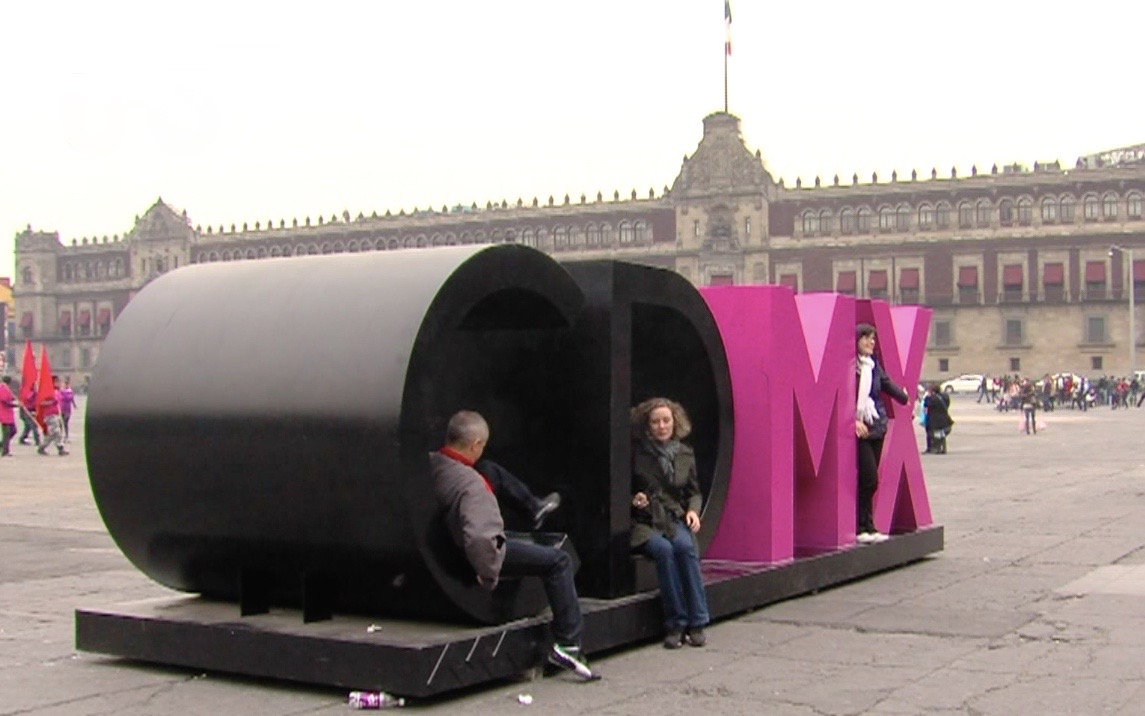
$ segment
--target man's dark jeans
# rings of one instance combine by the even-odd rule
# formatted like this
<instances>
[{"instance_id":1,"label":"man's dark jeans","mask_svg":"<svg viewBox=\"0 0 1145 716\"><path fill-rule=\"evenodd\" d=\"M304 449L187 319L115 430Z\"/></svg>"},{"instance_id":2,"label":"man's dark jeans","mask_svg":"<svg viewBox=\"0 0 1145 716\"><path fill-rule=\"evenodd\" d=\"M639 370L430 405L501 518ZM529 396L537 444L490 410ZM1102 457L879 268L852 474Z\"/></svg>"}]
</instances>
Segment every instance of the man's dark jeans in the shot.
<instances>
[{"instance_id":1,"label":"man's dark jeans","mask_svg":"<svg viewBox=\"0 0 1145 716\"><path fill-rule=\"evenodd\" d=\"M552 628L556 643L565 646L580 646L583 628L583 618L576 591L571 557L567 553L555 547L539 545L524 539L509 538L506 543L506 553L501 572L501 577L538 576L542 578L548 601L553 613Z\"/></svg>"}]
</instances>

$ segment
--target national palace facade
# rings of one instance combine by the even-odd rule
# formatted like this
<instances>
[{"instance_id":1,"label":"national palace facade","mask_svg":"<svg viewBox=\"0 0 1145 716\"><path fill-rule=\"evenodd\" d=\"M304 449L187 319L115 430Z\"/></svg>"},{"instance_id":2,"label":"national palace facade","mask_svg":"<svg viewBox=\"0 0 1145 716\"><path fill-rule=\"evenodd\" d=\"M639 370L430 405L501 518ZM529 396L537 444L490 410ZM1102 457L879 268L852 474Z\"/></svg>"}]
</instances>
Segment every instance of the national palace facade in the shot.
<instances>
[{"instance_id":1,"label":"national palace facade","mask_svg":"<svg viewBox=\"0 0 1145 716\"><path fill-rule=\"evenodd\" d=\"M934 314L923 376L938 380L961 372L1123 374L1129 370L1128 281L1133 281L1138 296L1145 292L1144 152L1135 147L1081 159L1068 168L1055 163L975 169L967 176L935 170L919 174L821 179L791 187L773 180L760 155L744 146L737 117L721 112L705 117L700 145L684 161L671 187L658 192L533 199L384 214L256 221L237 226L194 226L186 215L157 200L124 236L61 241L58 233L27 229L15 237L15 347L28 338L46 345L55 370L82 384L98 358L101 341L131 298L156 276L192 263L257 260L325 253L402 250L468 243L517 243L533 246L559 259L612 258L669 268L698 285L783 284L799 292L832 291L932 307ZM1133 266L1111 245L1142 252ZM1145 336L1139 319L1135 335Z\"/></svg>"}]
</instances>

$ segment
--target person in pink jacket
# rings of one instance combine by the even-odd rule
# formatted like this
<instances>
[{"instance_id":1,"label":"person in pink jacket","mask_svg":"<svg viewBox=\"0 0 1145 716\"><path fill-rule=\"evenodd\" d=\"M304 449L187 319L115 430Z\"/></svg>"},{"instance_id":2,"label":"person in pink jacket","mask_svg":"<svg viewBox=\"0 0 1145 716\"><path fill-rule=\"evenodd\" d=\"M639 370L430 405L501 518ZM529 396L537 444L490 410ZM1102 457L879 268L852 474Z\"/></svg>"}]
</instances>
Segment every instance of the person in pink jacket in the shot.
<instances>
[{"instance_id":1,"label":"person in pink jacket","mask_svg":"<svg viewBox=\"0 0 1145 716\"><path fill-rule=\"evenodd\" d=\"M20 404L10 388L11 376L4 376L0 385L0 430L2 430L2 449L0 449L0 456L11 456L10 443L16 431L15 420L16 410Z\"/></svg>"}]
</instances>

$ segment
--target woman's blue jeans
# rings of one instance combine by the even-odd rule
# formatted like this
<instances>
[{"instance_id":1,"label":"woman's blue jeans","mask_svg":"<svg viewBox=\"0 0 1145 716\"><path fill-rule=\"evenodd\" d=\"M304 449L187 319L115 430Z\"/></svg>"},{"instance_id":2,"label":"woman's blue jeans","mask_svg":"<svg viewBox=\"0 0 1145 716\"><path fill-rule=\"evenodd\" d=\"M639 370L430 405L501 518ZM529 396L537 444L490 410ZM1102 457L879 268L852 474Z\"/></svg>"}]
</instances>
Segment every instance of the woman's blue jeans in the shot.
<instances>
[{"instance_id":1,"label":"woman's blue jeans","mask_svg":"<svg viewBox=\"0 0 1145 716\"><path fill-rule=\"evenodd\" d=\"M701 572L697 545L691 532L684 524L677 522L671 541L658 532L640 547L641 552L656 562L661 597L665 615L665 626L667 630L705 627L710 620Z\"/></svg>"}]
</instances>

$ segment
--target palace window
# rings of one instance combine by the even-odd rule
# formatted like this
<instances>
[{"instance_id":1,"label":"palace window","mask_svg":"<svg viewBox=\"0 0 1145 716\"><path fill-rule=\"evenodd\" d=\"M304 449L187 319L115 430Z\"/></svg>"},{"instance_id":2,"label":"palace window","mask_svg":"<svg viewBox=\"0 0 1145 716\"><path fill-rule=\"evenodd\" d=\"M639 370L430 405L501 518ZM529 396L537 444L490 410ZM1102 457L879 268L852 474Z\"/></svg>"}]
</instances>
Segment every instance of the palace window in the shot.
<instances>
[{"instance_id":1,"label":"palace window","mask_svg":"<svg viewBox=\"0 0 1145 716\"><path fill-rule=\"evenodd\" d=\"M1106 266L1104 261L1087 261L1085 267L1085 276L1086 298L1090 300L1098 300L1106 298Z\"/></svg>"},{"instance_id":2,"label":"palace window","mask_svg":"<svg viewBox=\"0 0 1145 716\"><path fill-rule=\"evenodd\" d=\"M1064 299L1064 264L1060 262L1046 263L1043 268L1043 293L1045 301L1060 301Z\"/></svg>"},{"instance_id":3,"label":"palace window","mask_svg":"<svg viewBox=\"0 0 1145 716\"><path fill-rule=\"evenodd\" d=\"M869 232L871 229L871 212L869 208L865 207L861 207L857 213L857 231L861 233L864 232Z\"/></svg>"},{"instance_id":4,"label":"palace window","mask_svg":"<svg viewBox=\"0 0 1145 716\"><path fill-rule=\"evenodd\" d=\"M893 210L889 207L881 207L878 211L879 227L880 231L888 232L892 230L894 226L895 214Z\"/></svg>"},{"instance_id":5,"label":"palace window","mask_svg":"<svg viewBox=\"0 0 1145 716\"><path fill-rule=\"evenodd\" d=\"M950 225L950 218L951 208L949 204L942 202L937 205L935 212L935 223L938 229L947 229Z\"/></svg>"},{"instance_id":6,"label":"palace window","mask_svg":"<svg viewBox=\"0 0 1145 716\"><path fill-rule=\"evenodd\" d=\"M971 228L973 221L973 206L968 202L961 202L958 207L959 221L959 228Z\"/></svg>"},{"instance_id":7,"label":"palace window","mask_svg":"<svg viewBox=\"0 0 1145 716\"><path fill-rule=\"evenodd\" d=\"M1021 264L1010 264L1003 267L1002 285L1003 289L1002 296L1002 300L1008 302L1018 302L1022 300L1024 280L1023 273L1023 268Z\"/></svg>"},{"instance_id":8,"label":"palace window","mask_svg":"<svg viewBox=\"0 0 1145 716\"><path fill-rule=\"evenodd\" d=\"M631 225L626 222L621 222L619 226L619 237L621 245L627 245L633 243L633 233Z\"/></svg>"},{"instance_id":9,"label":"palace window","mask_svg":"<svg viewBox=\"0 0 1145 716\"><path fill-rule=\"evenodd\" d=\"M920 206L918 213L918 228L921 230L929 230L932 228L934 216L934 212L930 205L924 204Z\"/></svg>"},{"instance_id":10,"label":"palace window","mask_svg":"<svg viewBox=\"0 0 1145 716\"><path fill-rule=\"evenodd\" d=\"M900 273L899 284L900 303L905 304L917 304L919 301L920 270L917 268L903 268Z\"/></svg>"},{"instance_id":11,"label":"palace window","mask_svg":"<svg viewBox=\"0 0 1145 716\"><path fill-rule=\"evenodd\" d=\"M819 230L819 217L814 211L805 211L802 217L803 236L813 236L817 234Z\"/></svg>"},{"instance_id":12,"label":"palace window","mask_svg":"<svg viewBox=\"0 0 1145 716\"><path fill-rule=\"evenodd\" d=\"M1058 204L1056 198L1051 197L1047 197L1042 200L1041 207L1041 216L1043 223L1052 223L1056 221L1058 216Z\"/></svg>"},{"instance_id":13,"label":"palace window","mask_svg":"<svg viewBox=\"0 0 1145 716\"><path fill-rule=\"evenodd\" d=\"M558 250L565 250L568 246L568 234L567 227L557 227L554 231L554 248ZM624 229L624 225L622 225L622 232Z\"/></svg>"},{"instance_id":14,"label":"palace window","mask_svg":"<svg viewBox=\"0 0 1145 716\"><path fill-rule=\"evenodd\" d=\"M600 230L601 244L605 246L611 245L612 241L612 227L608 224L601 224Z\"/></svg>"},{"instance_id":15,"label":"palace window","mask_svg":"<svg viewBox=\"0 0 1145 716\"><path fill-rule=\"evenodd\" d=\"M1127 196L1127 217L1132 220L1140 220L1142 216L1142 198L1140 194L1132 193Z\"/></svg>"},{"instance_id":16,"label":"palace window","mask_svg":"<svg viewBox=\"0 0 1145 716\"><path fill-rule=\"evenodd\" d=\"M1100 217L1100 205L1097 197L1093 195L1089 195L1084 198L1084 217L1085 221L1097 221Z\"/></svg>"},{"instance_id":17,"label":"palace window","mask_svg":"<svg viewBox=\"0 0 1145 716\"><path fill-rule=\"evenodd\" d=\"M1032 222L1032 201L1027 198L1023 198L1018 201L1018 223L1023 226L1029 226Z\"/></svg>"},{"instance_id":18,"label":"palace window","mask_svg":"<svg viewBox=\"0 0 1145 716\"><path fill-rule=\"evenodd\" d=\"M1112 193L1107 193L1103 198L1102 212L1103 216L1107 220L1113 220L1117 218L1118 212L1118 197Z\"/></svg>"},{"instance_id":19,"label":"palace window","mask_svg":"<svg viewBox=\"0 0 1145 716\"><path fill-rule=\"evenodd\" d=\"M646 239L646 230L647 228L645 223L641 221L637 221L634 225L634 240L638 243L643 243Z\"/></svg>"},{"instance_id":20,"label":"palace window","mask_svg":"<svg viewBox=\"0 0 1145 716\"><path fill-rule=\"evenodd\" d=\"M978 268L975 266L960 266L958 269L958 278L957 283L959 304L975 304L979 302L978 275Z\"/></svg>"},{"instance_id":21,"label":"palace window","mask_svg":"<svg viewBox=\"0 0 1145 716\"><path fill-rule=\"evenodd\" d=\"M1000 202L999 207L999 223L1003 226L1011 226L1014 220L1014 205L1012 201L1007 199Z\"/></svg>"},{"instance_id":22,"label":"palace window","mask_svg":"<svg viewBox=\"0 0 1145 716\"><path fill-rule=\"evenodd\" d=\"M1086 343L1097 344L1108 342L1108 337L1106 331L1106 322L1104 316L1095 316L1091 315L1085 317L1085 335Z\"/></svg>"},{"instance_id":23,"label":"palace window","mask_svg":"<svg viewBox=\"0 0 1145 716\"><path fill-rule=\"evenodd\" d=\"M820 232L825 235L830 235L833 231L833 216L831 210L825 210L820 213ZM750 219L748 219L748 234L750 237Z\"/></svg>"},{"instance_id":24,"label":"palace window","mask_svg":"<svg viewBox=\"0 0 1145 716\"><path fill-rule=\"evenodd\" d=\"M586 241L588 246L598 246L600 243L600 231L596 224L589 224L586 228Z\"/></svg>"},{"instance_id":25,"label":"palace window","mask_svg":"<svg viewBox=\"0 0 1145 716\"><path fill-rule=\"evenodd\" d=\"M990 227L992 210L989 202L985 200L982 200L977 203L976 208L977 225L980 227Z\"/></svg>"},{"instance_id":26,"label":"palace window","mask_svg":"<svg viewBox=\"0 0 1145 716\"><path fill-rule=\"evenodd\" d=\"M886 270L872 270L868 275L867 290L868 288L868 296L873 299L880 299L885 300L888 295L888 278Z\"/></svg>"},{"instance_id":27,"label":"palace window","mask_svg":"<svg viewBox=\"0 0 1145 716\"><path fill-rule=\"evenodd\" d=\"M856 291L856 271L842 271L838 273L836 281L836 292L842 294L854 296Z\"/></svg>"},{"instance_id":28,"label":"palace window","mask_svg":"<svg viewBox=\"0 0 1145 716\"><path fill-rule=\"evenodd\" d=\"M897 207L895 226L896 230L904 231L909 229L910 209L906 204Z\"/></svg>"},{"instance_id":29,"label":"palace window","mask_svg":"<svg viewBox=\"0 0 1145 716\"><path fill-rule=\"evenodd\" d=\"M1025 336L1024 329L1024 320L1020 318L1006 318L1004 321L1003 337L1005 345L1012 346L1023 345Z\"/></svg>"},{"instance_id":30,"label":"palace window","mask_svg":"<svg viewBox=\"0 0 1145 716\"><path fill-rule=\"evenodd\" d=\"M850 208L846 208L841 211L840 218L840 224L841 232L845 235L852 234L855 230L855 218L854 213Z\"/></svg>"},{"instance_id":31,"label":"palace window","mask_svg":"<svg viewBox=\"0 0 1145 716\"><path fill-rule=\"evenodd\" d=\"M1060 209L1059 214L1060 220L1064 223L1071 223L1075 221L1075 202L1072 196L1063 196L1060 203Z\"/></svg>"},{"instance_id":32,"label":"palace window","mask_svg":"<svg viewBox=\"0 0 1145 716\"><path fill-rule=\"evenodd\" d=\"M573 226L568 229L569 234L568 239L570 247L578 248L583 245L583 236L579 227ZM638 234L642 234L643 230L643 225L638 223L637 228Z\"/></svg>"},{"instance_id":33,"label":"palace window","mask_svg":"<svg viewBox=\"0 0 1145 716\"><path fill-rule=\"evenodd\" d=\"M936 347L948 347L954 344L953 338L952 321L948 319L935 319L932 324L932 345Z\"/></svg>"}]
</instances>

